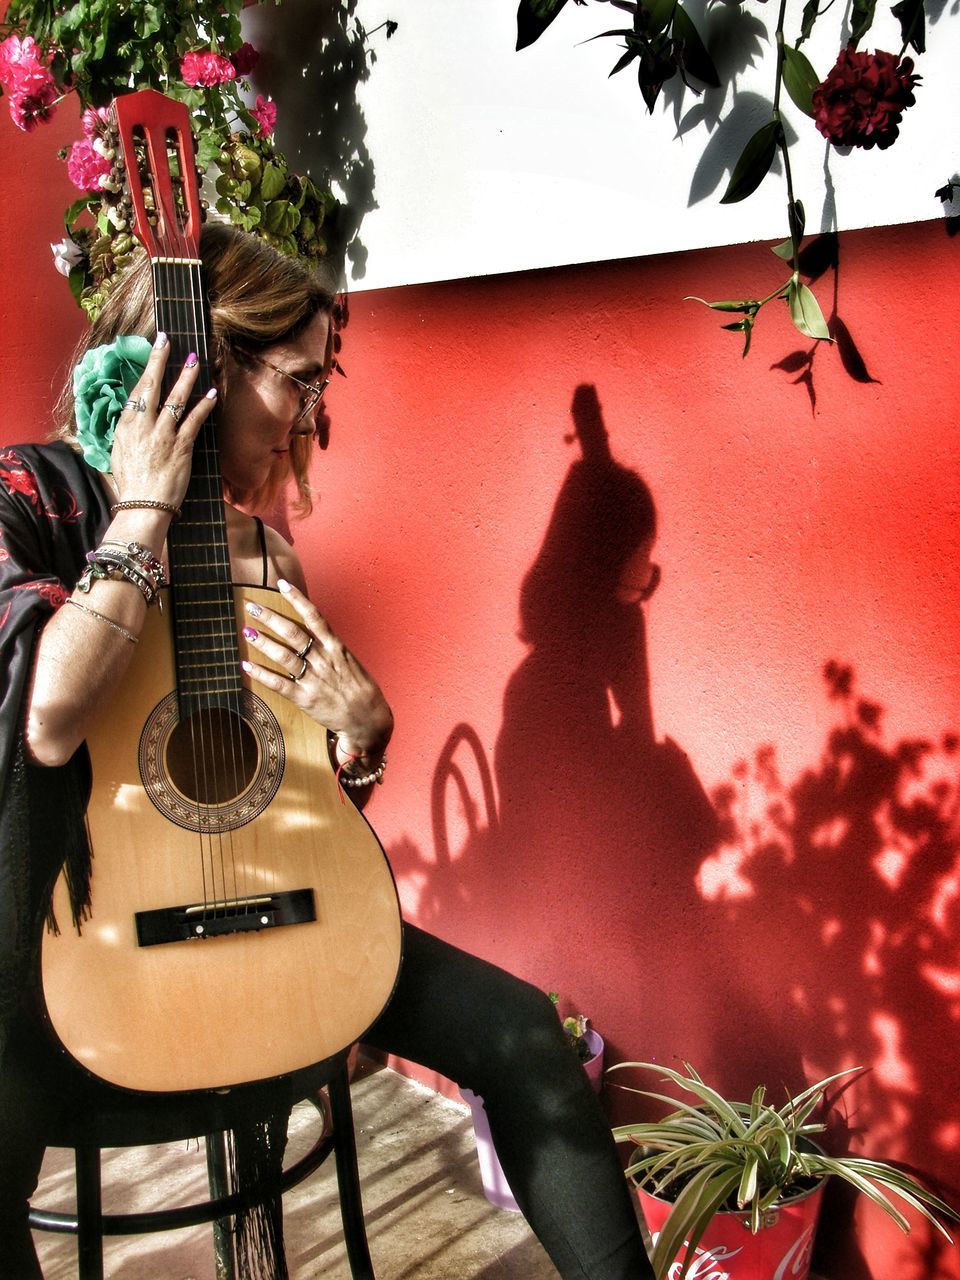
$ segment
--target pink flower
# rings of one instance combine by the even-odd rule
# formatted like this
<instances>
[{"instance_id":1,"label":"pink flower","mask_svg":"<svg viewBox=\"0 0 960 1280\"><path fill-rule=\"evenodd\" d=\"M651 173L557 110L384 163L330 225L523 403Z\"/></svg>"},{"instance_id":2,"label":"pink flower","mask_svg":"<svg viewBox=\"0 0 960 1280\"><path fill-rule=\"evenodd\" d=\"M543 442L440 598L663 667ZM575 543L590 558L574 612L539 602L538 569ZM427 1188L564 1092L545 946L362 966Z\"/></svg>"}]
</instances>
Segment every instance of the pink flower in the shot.
<instances>
[{"instance_id":1,"label":"pink flower","mask_svg":"<svg viewBox=\"0 0 960 1280\"><path fill-rule=\"evenodd\" d=\"M15 35L11 35L0 43L0 83L11 96L24 97L40 94L48 86L55 84L49 68L49 57L45 58L41 50L32 37L28 36L23 39Z\"/></svg>"},{"instance_id":2,"label":"pink flower","mask_svg":"<svg viewBox=\"0 0 960 1280\"><path fill-rule=\"evenodd\" d=\"M67 158L67 167L70 180L83 192L99 192L102 188L102 180L110 175L111 162L97 152L89 139L82 139L73 143Z\"/></svg>"},{"instance_id":3,"label":"pink flower","mask_svg":"<svg viewBox=\"0 0 960 1280\"><path fill-rule=\"evenodd\" d=\"M185 55L180 64L181 77L186 84L192 87L208 87L235 79L237 72L232 62L227 58L213 52L192 52Z\"/></svg>"},{"instance_id":4,"label":"pink flower","mask_svg":"<svg viewBox=\"0 0 960 1280\"><path fill-rule=\"evenodd\" d=\"M10 95L9 107L11 116L16 126L24 131L33 131L39 123L44 123L50 120L55 111L55 104L59 96L59 92L55 84L51 83L35 94L22 96Z\"/></svg>"},{"instance_id":5,"label":"pink flower","mask_svg":"<svg viewBox=\"0 0 960 1280\"><path fill-rule=\"evenodd\" d=\"M903 110L915 103L913 90L921 78L913 73L913 60L878 50L872 54L858 51L849 46L840 52L836 63L822 84L813 91L812 100L816 127L834 145L887 148L896 140Z\"/></svg>"},{"instance_id":6,"label":"pink flower","mask_svg":"<svg viewBox=\"0 0 960 1280\"><path fill-rule=\"evenodd\" d=\"M59 91L48 66L49 57L45 57L32 37L23 38L13 35L0 42L0 83L10 98L9 109L15 124L24 131L32 131L39 122L50 120Z\"/></svg>"},{"instance_id":7,"label":"pink flower","mask_svg":"<svg viewBox=\"0 0 960 1280\"><path fill-rule=\"evenodd\" d=\"M84 137L91 141L102 134L106 127L110 124L111 114L108 108L86 108L83 112L81 117L82 129Z\"/></svg>"},{"instance_id":8,"label":"pink flower","mask_svg":"<svg viewBox=\"0 0 960 1280\"><path fill-rule=\"evenodd\" d=\"M245 42L229 57L237 76L246 76L255 68L260 59L260 54L249 42Z\"/></svg>"},{"instance_id":9,"label":"pink flower","mask_svg":"<svg viewBox=\"0 0 960 1280\"><path fill-rule=\"evenodd\" d=\"M258 94L252 113L256 118L258 122L257 136L265 138L272 135L276 126L277 114L276 104Z\"/></svg>"}]
</instances>

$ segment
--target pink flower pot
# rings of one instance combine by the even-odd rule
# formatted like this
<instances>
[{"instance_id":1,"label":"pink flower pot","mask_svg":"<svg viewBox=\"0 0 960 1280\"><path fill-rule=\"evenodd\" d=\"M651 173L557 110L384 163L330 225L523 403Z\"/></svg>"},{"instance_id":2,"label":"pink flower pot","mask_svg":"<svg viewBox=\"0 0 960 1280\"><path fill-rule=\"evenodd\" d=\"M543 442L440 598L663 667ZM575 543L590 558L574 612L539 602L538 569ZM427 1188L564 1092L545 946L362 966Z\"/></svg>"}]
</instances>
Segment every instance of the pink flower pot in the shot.
<instances>
[{"instance_id":1,"label":"pink flower pot","mask_svg":"<svg viewBox=\"0 0 960 1280\"><path fill-rule=\"evenodd\" d=\"M750 1232L748 1215L732 1212L722 1212L715 1215L696 1248L694 1259L687 1273L687 1280L808 1280L813 1242L825 1184L823 1180L817 1186L770 1211L770 1222L755 1235ZM638 1188L638 1193L645 1222L655 1243L673 1205ZM679 1275L686 1248L684 1244L668 1273L669 1280Z\"/></svg>"},{"instance_id":2,"label":"pink flower pot","mask_svg":"<svg viewBox=\"0 0 960 1280\"><path fill-rule=\"evenodd\" d=\"M519 1213L519 1208L511 1192L495 1150L482 1098L468 1090L460 1089L461 1096L471 1109L482 1182L484 1193L489 1202L502 1209ZM585 1034L595 1054L582 1064L595 1091L599 1093L602 1081L604 1041L598 1033L589 1028Z\"/></svg>"}]
</instances>

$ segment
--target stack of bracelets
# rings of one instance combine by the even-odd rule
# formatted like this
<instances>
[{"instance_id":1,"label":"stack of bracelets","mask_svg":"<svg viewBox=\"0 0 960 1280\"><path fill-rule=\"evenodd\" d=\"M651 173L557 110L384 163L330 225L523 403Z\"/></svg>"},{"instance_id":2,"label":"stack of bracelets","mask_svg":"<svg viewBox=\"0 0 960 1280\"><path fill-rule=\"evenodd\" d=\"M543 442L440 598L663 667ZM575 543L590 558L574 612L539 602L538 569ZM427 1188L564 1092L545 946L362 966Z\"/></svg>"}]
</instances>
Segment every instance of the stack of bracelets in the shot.
<instances>
[{"instance_id":1,"label":"stack of bracelets","mask_svg":"<svg viewBox=\"0 0 960 1280\"><path fill-rule=\"evenodd\" d=\"M130 582L139 589L148 607L156 603L160 605L159 590L167 584L161 561L139 542L124 543L105 540L98 548L86 554L87 566L77 583L78 590L87 594L97 579L123 579Z\"/></svg>"}]
</instances>

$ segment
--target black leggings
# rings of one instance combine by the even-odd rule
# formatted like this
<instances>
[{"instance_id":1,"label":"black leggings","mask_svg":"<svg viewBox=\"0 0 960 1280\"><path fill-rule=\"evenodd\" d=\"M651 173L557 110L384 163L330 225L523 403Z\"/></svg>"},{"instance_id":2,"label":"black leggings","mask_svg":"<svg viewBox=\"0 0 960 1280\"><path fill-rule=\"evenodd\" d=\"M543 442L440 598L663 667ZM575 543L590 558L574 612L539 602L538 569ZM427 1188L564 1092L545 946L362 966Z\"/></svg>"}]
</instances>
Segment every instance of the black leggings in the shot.
<instances>
[{"instance_id":1,"label":"black leggings","mask_svg":"<svg viewBox=\"0 0 960 1280\"><path fill-rule=\"evenodd\" d=\"M604 1115L581 1067L566 1042L553 1005L540 990L412 926L405 925L403 965L393 998L364 1041L373 1047L417 1062L483 1097L498 1155L516 1200L564 1280L652 1280L630 1195ZM34 1191L44 1148L37 1141L36 1107L27 1073L5 1072L0 1095L0 1235L5 1275L12 1280L39 1280L40 1274L26 1222L27 1202Z\"/></svg>"}]
</instances>

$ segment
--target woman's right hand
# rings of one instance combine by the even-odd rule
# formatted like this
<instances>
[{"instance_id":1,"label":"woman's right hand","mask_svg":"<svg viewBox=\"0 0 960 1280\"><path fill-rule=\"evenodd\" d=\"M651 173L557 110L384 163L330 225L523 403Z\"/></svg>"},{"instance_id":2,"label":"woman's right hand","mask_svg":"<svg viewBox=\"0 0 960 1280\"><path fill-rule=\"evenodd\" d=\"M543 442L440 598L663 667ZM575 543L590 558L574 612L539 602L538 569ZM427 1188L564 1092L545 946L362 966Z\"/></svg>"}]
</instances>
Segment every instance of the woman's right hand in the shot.
<instances>
[{"instance_id":1,"label":"woman's right hand","mask_svg":"<svg viewBox=\"0 0 960 1280\"><path fill-rule=\"evenodd\" d=\"M143 374L133 390L117 424L111 456L113 483L119 499L149 499L179 507L185 495L191 472L193 448L200 429L216 403L216 388L211 388L188 413L180 414L194 390L199 368L196 355L189 356L165 401L160 403L161 387L170 352L169 340L162 332L157 338Z\"/></svg>"}]
</instances>

